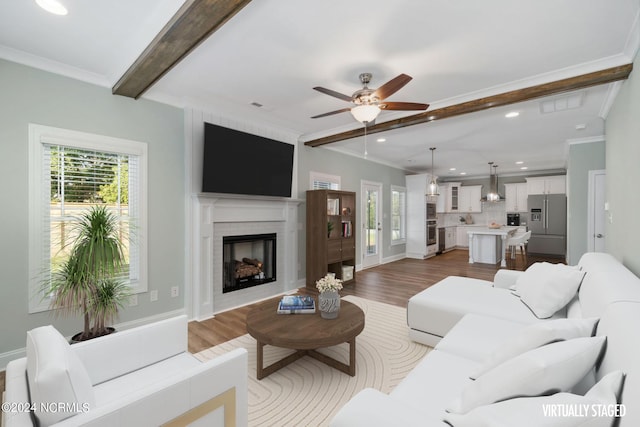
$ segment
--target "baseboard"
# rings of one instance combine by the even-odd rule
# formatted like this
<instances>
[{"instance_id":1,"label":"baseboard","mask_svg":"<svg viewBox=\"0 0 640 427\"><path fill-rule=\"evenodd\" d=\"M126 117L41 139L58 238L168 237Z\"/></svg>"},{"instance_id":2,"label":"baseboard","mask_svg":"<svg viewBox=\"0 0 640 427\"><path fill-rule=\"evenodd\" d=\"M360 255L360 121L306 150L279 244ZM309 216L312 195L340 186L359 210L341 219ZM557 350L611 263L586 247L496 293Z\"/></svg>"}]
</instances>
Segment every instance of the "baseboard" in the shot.
<instances>
[{"instance_id":1,"label":"baseboard","mask_svg":"<svg viewBox=\"0 0 640 427\"><path fill-rule=\"evenodd\" d=\"M185 314L185 310L182 309L172 311L158 314L126 322L118 323L113 326L118 330L125 330L173 317ZM13 360L21 358L26 356L26 347L3 353L0 354L0 371L5 370L8 363ZM26 334L25 336L25 342L26 340Z\"/></svg>"},{"instance_id":2,"label":"baseboard","mask_svg":"<svg viewBox=\"0 0 640 427\"><path fill-rule=\"evenodd\" d=\"M404 253L400 253L402 254L399 254L388 257L382 259L382 264L386 264L404 259L405 257L406 259L406 254Z\"/></svg>"}]
</instances>

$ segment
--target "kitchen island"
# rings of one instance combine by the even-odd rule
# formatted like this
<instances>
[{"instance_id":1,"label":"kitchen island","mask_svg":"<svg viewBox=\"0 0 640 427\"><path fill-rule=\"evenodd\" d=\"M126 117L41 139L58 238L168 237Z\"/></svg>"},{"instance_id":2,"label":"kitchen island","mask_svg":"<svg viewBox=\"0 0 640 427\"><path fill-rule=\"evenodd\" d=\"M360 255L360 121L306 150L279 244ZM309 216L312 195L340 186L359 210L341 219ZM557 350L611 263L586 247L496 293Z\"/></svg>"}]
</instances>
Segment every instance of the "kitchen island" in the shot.
<instances>
[{"instance_id":1,"label":"kitchen island","mask_svg":"<svg viewBox=\"0 0 640 427\"><path fill-rule=\"evenodd\" d=\"M499 228L479 227L475 227L467 231L469 242L469 263L479 262L477 263L497 264L499 261L501 267L506 267L506 240L514 234L518 227L516 226L503 226Z\"/></svg>"}]
</instances>

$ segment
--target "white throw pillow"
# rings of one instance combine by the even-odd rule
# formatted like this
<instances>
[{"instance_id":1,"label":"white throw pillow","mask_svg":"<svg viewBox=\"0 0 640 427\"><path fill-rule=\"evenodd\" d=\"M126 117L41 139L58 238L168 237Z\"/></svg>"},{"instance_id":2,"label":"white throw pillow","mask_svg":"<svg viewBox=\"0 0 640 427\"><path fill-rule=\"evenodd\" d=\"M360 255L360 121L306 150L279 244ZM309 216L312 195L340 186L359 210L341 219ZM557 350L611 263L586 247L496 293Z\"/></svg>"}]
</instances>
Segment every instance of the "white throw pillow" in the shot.
<instances>
[{"instance_id":1,"label":"white throw pillow","mask_svg":"<svg viewBox=\"0 0 640 427\"><path fill-rule=\"evenodd\" d=\"M584 276L585 272L563 264L554 264L543 262L533 264L517 279L515 293L520 296L521 300L538 318L543 319L549 318L556 312L566 306L576 294Z\"/></svg>"},{"instance_id":2,"label":"white throw pillow","mask_svg":"<svg viewBox=\"0 0 640 427\"><path fill-rule=\"evenodd\" d=\"M446 408L447 412L464 414L478 406L485 405L516 397L531 396L538 396L563 391L568 391L585 376L594 365L600 354L606 337L599 337L578 338L549 344L529 351L513 358L499 365L465 386L460 396Z\"/></svg>"},{"instance_id":3,"label":"white throw pillow","mask_svg":"<svg viewBox=\"0 0 640 427\"><path fill-rule=\"evenodd\" d=\"M457 414L446 414L444 418L445 422L454 427L594 427L610 427L614 419L614 414L603 414L598 410L604 406L609 407L618 404L624 376L621 371L615 371L605 376L584 396L567 393L558 393L550 396L518 398L508 400L489 405L480 406L463 415Z\"/></svg>"},{"instance_id":4,"label":"white throw pillow","mask_svg":"<svg viewBox=\"0 0 640 427\"><path fill-rule=\"evenodd\" d=\"M556 319L532 324L523 328L516 338L509 340L492 352L492 353L469 377L474 380L484 373L504 362L520 354L538 347L554 342L583 337L589 337L594 334L596 325L598 321L597 317L586 319Z\"/></svg>"},{"instance_id":5,"label":"white throw pillow","mask_svg":"<svg viewBox=\"0 0 640 427\"><path fill-rule=\"evenodd\" d=\"M36 407L35 414L40 422L40 426L48 426L95 406L95 396L89 376L84 366L65 339L52 325L37 328L27 332L27 373L31 402ZM55 410L39 411L42 403L49 405L55 405ZM62 410L56 406L60 403L68 404Z\"/></svg>"}]
</instances>

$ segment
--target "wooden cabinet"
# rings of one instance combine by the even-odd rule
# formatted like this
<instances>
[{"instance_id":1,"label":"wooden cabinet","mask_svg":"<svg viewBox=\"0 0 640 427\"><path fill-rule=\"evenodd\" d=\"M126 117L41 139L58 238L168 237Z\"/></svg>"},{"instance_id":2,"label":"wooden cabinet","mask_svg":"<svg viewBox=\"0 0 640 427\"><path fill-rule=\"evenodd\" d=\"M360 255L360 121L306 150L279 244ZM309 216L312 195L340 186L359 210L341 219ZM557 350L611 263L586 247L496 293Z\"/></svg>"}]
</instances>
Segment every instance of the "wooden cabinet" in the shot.
<instances>
[{"instance_id":1,"label":"wooden cabinet","mask_svg":"<svg viewBox=\"0 0 640 427\"><path fill-rule=\"evenodd\" d=\"M465 213L479 213L482 211L481 198L481 191L482 185L474 185L472 186L463 186L459 187L459 199L458 212Z\"/></svg>"},{"instance_id":2,"label":"wooden cabinet","mask_svg":"<svg viewBox=\"0 0 640 427\"><path fill-rule=\"evenodd\" d=\"M514 183L510 184L505 184L505 208L506 212L527 212L527 200L528 194L527 183Z\"/></svg>"},{"instance_id":3,"label":"wooden cabinet","mask_svg":"<svg viewBox=\"0 0 640 427\"><path fill-rule=\"evenodd\" d=\"M356 196L354 192L327 190L309 190L306 194L306 286L315 289L315 282L330 272L335 273L337 278L345 280L345 284L355 281L356 249Z\"/></svg>"},{"instance_id":4,"label":"wooden cabinet","mask_svg":"<svg viewBox=\"0 0 640 427\"><path fill-rule=\"evenodd\" d=\"M566 194L566 176L561 175L559 176L533 177L527 178L527 191L528 195L551 194Z\"/></svg>"}]
</instances>

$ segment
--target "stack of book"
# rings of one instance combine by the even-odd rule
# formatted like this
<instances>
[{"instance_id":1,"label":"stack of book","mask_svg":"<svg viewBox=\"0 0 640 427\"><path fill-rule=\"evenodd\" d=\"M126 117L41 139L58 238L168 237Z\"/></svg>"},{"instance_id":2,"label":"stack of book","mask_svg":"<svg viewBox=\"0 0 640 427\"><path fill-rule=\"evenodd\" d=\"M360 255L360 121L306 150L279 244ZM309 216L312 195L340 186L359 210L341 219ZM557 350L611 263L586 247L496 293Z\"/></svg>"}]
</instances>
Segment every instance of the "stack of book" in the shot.
<instances>
[{"instance_id":1,"label":"stack of book","mask_svg":"<svg viewBox=\"0 0 640 427\"><path fill-rule=\"evenodd\" d=\"M311 314L315 313L315 302L314 298L310 296L292 295L287 295L282 298L278 305L277 314Z\"/></svg>"}]
</instances>

